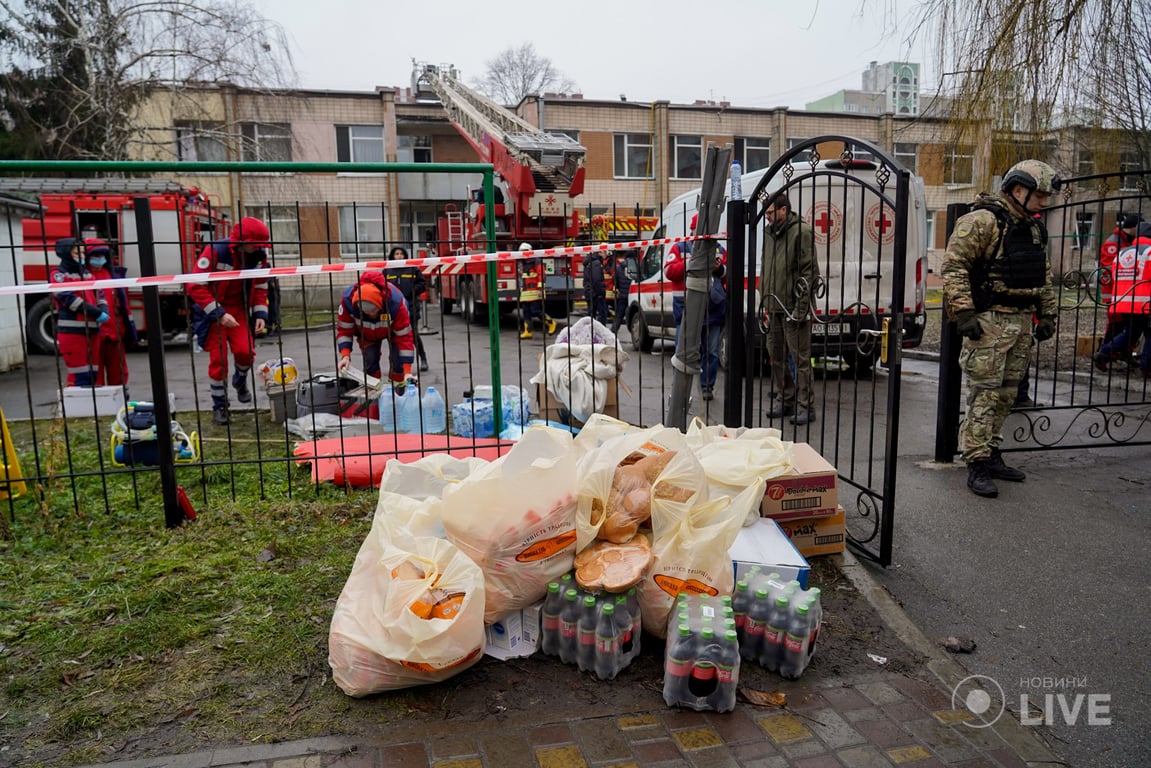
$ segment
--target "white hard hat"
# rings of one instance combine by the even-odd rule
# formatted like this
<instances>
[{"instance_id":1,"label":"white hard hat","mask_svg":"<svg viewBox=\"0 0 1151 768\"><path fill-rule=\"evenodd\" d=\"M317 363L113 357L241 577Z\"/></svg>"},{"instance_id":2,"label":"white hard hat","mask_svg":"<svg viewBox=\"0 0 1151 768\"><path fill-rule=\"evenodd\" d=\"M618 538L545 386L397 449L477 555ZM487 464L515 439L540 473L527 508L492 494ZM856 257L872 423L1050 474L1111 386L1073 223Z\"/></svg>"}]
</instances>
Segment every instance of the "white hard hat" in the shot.
<instances>
[{"instance_id":1,"label":"white hard hat","mask_svg":"<svg viewBox=\"0 0 1151 768\"><path fill-rule=\"evenodd\" d=\"M519 246L518 250L521 252L534 250L531 244L526 242L522 242Z\"/></svg>"}]
</instances>

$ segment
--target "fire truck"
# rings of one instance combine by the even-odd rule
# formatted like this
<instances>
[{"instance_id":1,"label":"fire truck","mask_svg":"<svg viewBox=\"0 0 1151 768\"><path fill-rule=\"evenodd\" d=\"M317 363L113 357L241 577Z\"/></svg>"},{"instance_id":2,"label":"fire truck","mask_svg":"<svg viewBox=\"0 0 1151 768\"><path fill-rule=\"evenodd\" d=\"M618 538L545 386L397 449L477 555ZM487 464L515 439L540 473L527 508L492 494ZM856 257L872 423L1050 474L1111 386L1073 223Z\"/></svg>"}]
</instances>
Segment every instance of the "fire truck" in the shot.
<instances>
[{"instance_id":1,"label":"fire truck","mask_svg":"<svg viewBox=\"0 0 1151 768\"><path fill-rule=\"evenodd\" d=\"M23 246L21 284L46 283L50 269L58 262L53 246L62 237L99 238L111 243L117 264L125 268L127 276L141 276L135 209L135 198L146 197L150 201L157 275L188 273L205 244L226 235L226 219L222 209L198 189L162 179L122 179L8 178L0 180L0 191L34 193L39 197L40 215L22 220ZM52 298L46 294L30 294L25 297L26 337L29 350L49 354L56 353ZM182 286L158 286L162 329L165 342L187 339L188 313ZM128 305L142 342L146 332L142 289L134 288L127 290Z\"/></svg>"},{"instance_id":2,"label":"fire truck","mask_svg":"<svg viewBox=\"0 0 1151 768\"><path fill-rule=\"evenodd\" d=\"M474 148L481 160L492 164L499 177L493 201L497 250L515 251L521 242L529 242L536 250L572 243L580 234L579 216L573 200L582 194L585 174L584 163L586 149L568 135L545 132L460 82L454 67L419 64L413 73L413 91L418 98L438 98L456 130ZM486 263L446 267L440 271L441 307L447 313L458 307L469 323L486 317L488 302L496 301L501 313L512 310L518 298L517 263L499 263L494 296L489 294ZM487 252L488 246L485 218L487 213L481 190L475 190L464 204L449 204L437 219L439 255L456 255ZM582 294L581 261L577 256L543 258L548 313L563 315Z\"/></svg>"}]
</instances>

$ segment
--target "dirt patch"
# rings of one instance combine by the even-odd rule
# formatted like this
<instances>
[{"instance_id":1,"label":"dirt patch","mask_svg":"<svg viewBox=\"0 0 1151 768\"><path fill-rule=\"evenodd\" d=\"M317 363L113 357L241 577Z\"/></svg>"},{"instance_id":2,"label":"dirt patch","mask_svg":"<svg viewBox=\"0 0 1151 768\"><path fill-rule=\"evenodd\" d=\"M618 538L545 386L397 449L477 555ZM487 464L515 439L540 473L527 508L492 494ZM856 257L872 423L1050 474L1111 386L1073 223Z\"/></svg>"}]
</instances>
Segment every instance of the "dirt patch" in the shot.
<instances>
[{"instance_id":1,"label":"dirt patch","mask_svg":"<svg viewBox=\"0 0 1151 768\"><path fill-rule=\"evenodd\" d=\"M231 689L227 712L202 709L209 696L176 690L154 690L150 694L169 705L157 708L154 719L118 733L103 731L77 723L41 721L18 730L0 726L0 765L35 764L48 766L117 761L204 750L210 748L329 735L415 740L442 733L447 722L454 733L478 732L493 725L539 724L577 718L662 709L663 641L645 633L640 657L613 681L602 682L543 654L502 662L486 656L468 671L443 683L356 699L345 696L330 680L326 658L326 631L319 631L305 671L296 670L272 679L253 680L241 670L226 671L211 683L211 701L219 700L221 685ZM913 674L924 661L902 643L830 558L813 558L810 585L821 587L825 621L816 655L801 681L789 682L755 665L742 665L740 686L765 691L783 691L837 684L840 679L882 670ZM90 716L98 723L101 710L118 704L95 695ZM179 680L180 658L170 658L171 674L158 678L161 689L165 679ZM881 666L870 654L887 660Z\"/></svg>"}]
</instances>

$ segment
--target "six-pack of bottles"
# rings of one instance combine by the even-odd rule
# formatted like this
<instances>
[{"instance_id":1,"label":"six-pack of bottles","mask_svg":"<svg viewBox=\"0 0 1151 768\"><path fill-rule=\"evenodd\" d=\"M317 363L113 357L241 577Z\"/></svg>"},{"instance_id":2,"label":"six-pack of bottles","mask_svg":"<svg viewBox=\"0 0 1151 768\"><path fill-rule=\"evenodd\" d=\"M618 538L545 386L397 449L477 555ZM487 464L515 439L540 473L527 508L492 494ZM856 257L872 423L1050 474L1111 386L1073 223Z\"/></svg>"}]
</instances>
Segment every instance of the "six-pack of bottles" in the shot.
<instances>
[{"instance_id":1,"label":"six-pack of bottles","mask_svg":"<svg viewBox=\"0 0 1151 768\"><path fill-rule=\"evenodd\" d=\"M799 679L814 654L822 618L819 588L803 590L798 581L783 582L778 573L767 573L755 566L736 583L732 598L732 604L741 657L789 679Z\"/></svg>"},{"instance_id":2,"label":"six-pack of bottles","mask_svg":"<svg viewBox=\"0 0 1151 768\"><path fill-rule=\"evenodd\" d=\"M581 671L592 673L602 680L613 679L639 655L642 624L636 591L634 587L622 593L585 591L576 584L572 574L568 572L558 581L549 583L541 613L542 626L540 648L543 653L559 657L562 662L577 665Z\"/></svg>"},{"instance_id":3,"label":"six-pack of bottles","mask_svg":"<svg viewBox=\"0 0 1151 768\"><path fill-rule=\"evenodd\" d=\"M683 706L699 711L730 712L735 706L741 657L734 610L731 596L714 597L709 595L680 593L669 617L665 652L663 697L668 706Z\"/></svg>"}]
</instances>

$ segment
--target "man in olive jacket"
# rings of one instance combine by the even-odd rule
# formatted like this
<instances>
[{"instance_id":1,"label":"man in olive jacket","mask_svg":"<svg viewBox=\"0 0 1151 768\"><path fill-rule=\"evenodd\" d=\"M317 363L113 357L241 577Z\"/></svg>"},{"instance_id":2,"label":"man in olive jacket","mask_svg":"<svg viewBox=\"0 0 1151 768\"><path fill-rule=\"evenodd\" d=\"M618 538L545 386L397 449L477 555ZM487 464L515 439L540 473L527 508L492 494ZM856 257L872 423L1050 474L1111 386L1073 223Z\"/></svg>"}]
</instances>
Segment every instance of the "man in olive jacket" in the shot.
<instances>
[{"instance_id":1,"label":"man in olive jacket","mask_svg":"<svg viewBox=\"0 0 1151 768\"><path fill-rule=\"evenodd\" d=\"M768 314L768 350L771 360L772 383L775 396L767 413L768 418L778 418L791 414L791 423L801 425L814 421L811 349L812 297L819 275L819 268L815 253L813 229L792 210L788 195L778 192L768 200L765 212L765 233L760 274L761 305ZM788 359L789 353L794 360L795 373L793 378Z\"/></svg>"}]
</instances>

